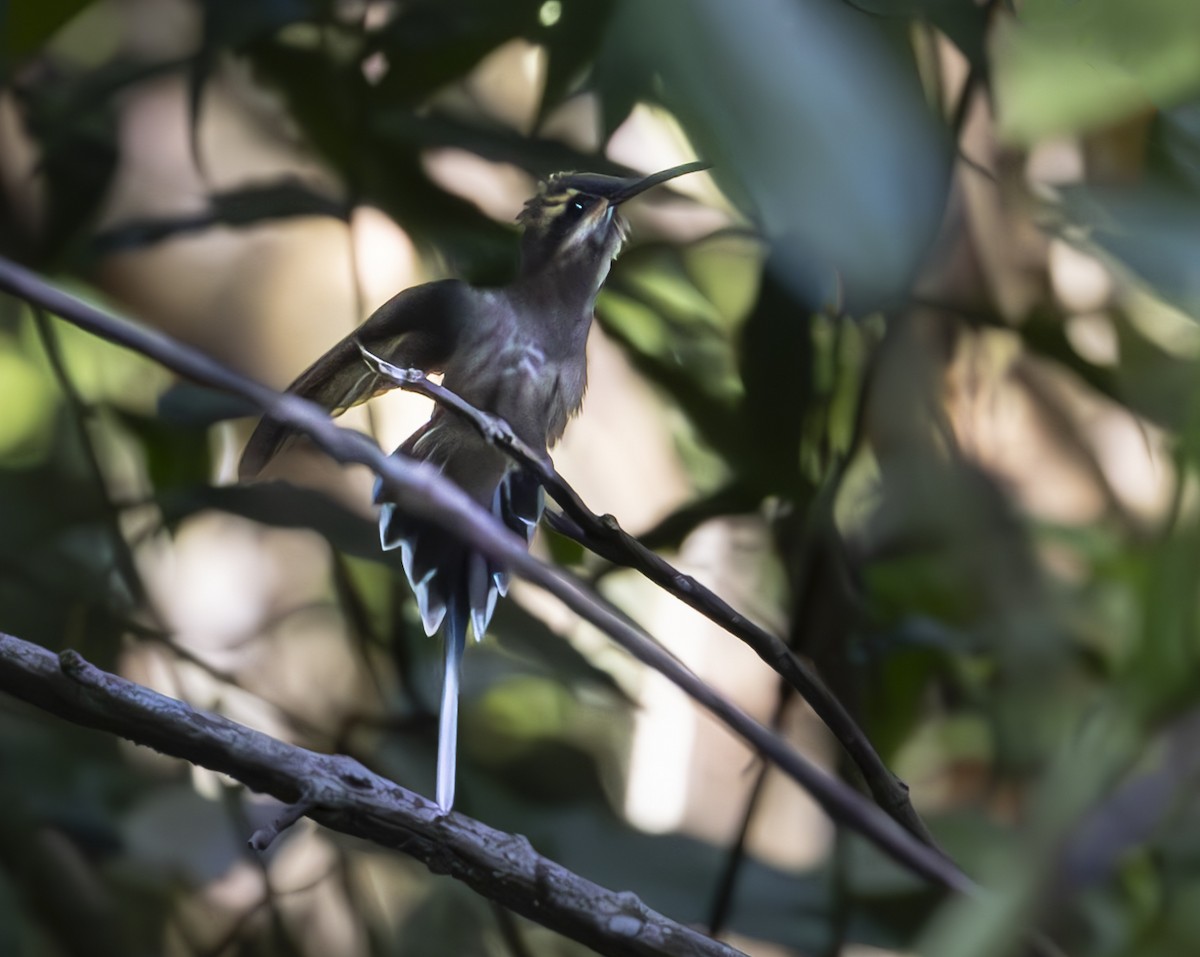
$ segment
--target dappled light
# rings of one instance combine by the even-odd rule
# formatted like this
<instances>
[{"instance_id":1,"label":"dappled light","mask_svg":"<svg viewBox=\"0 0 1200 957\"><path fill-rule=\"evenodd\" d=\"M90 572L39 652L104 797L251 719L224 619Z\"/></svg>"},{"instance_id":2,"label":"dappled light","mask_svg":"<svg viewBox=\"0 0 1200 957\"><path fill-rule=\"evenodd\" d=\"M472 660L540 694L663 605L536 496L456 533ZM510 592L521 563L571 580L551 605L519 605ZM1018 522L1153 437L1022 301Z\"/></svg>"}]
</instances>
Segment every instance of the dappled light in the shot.
<instances>
[{"instance_id":1,"label":"dappled light","mask_svg":"<svg viewBox=\"0 0 1200 957\"><path fill-rule=\"evenodd\" d=\"M1170 957L1198 950L1194 746L1200 687L1200 394L1200 9L1193 0L1034 2L431 0L17 0L0 11L0 955L483 955L666 954ZM490 588L501 594L483 640L466 642L458 700L454 814L435 813L445 661L427 604L458 565L413 566L418 536L463 550L471 611ZM350 347L348 390L317 401L366 443L274 395L348 335L392 308L406 327ZM566 429L493 418L539 387L569 407L567 363L542 370L582 303L587 394ZM471 471L410 439L434 416L504 475L480 498ZM467 333L507 329L509 302L545 323L537 343L480 336L473 380L454 379ZM238 468L264 407L281 423L280 444ZM469 292L387 306L398 293L452 277ZM629 182L663 169L672 176L628 200ZM172 711L154 691L205 712Z\"/></svg>"}]
</instances>

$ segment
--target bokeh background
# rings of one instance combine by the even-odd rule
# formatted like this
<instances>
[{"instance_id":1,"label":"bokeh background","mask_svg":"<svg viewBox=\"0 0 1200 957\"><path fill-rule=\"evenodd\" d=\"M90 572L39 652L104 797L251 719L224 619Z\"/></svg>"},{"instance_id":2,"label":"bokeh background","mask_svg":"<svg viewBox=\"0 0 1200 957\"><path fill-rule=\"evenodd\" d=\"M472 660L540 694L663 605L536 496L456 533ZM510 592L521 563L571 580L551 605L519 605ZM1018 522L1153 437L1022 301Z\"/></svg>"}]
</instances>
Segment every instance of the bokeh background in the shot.
<instances>
[{"instance_id":1,"label":"bokeh background","mask_svg":"<svg viewBox=\"0 0 1200 957\"><path fill-rule=\"evenodd\" d=\"M0 253L279 387L401 287L446 275L502 284L516 267L515 215L542 175L564 169L647 171L702 157L715 165L631 204L632 238L599 301L586 405L554 458L583 496L813 660L911 791L937 840L994 895L972 901L941 896L826 820L806 796L668 686L535 590L518 587L465 665L459 807L602 884L632 891L673 918L713 929L752 955L1021 954L1023 926L1038 923L1071 955L1187 956L1200 950L1200 815L1195 801L1200 723L1200 403L1200 6L1193 0L902 0L206 0L13 0L0 6ZM73 647L100 665L307 747L347 752L417 791L432 789L439 664L397 566L375 549L368 474L341 470L299 446L253 486L233 481L248 410L6 297L0 299L0 629L54 649ZM0 701L0 955L567 955L584 951L405 859L301 823L261 858L244 841L277 807L224 778ZM640 580L543 531L534 550L583 574L711 682L835 773L857 780L810 711L738 642ZM346 421L392 447L429 412L417 399L385 397Z\"/></svg>"}]
</instances>

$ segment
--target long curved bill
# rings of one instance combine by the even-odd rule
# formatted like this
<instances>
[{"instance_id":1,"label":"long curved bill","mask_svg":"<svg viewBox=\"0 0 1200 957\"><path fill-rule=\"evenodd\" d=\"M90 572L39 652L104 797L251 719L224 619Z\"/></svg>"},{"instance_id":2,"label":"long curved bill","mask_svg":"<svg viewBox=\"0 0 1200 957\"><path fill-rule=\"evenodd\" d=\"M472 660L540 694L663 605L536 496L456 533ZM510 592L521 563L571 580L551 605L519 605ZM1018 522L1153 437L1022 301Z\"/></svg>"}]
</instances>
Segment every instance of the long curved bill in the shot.
<instances>
[{"instance_id":1,"label":"long curved bill","mask_svg":"<svg viewBox=\"0 0 1200 957\"><path fill-rule=\"evenodd\" d=\"M681 165L657 172L636 180L628 181L607 197L611 205L617 205L630 199L635 196L667 181L694 172L710 169L712 164L705 162L699 161Z\"/></svg>"}]
</instances>

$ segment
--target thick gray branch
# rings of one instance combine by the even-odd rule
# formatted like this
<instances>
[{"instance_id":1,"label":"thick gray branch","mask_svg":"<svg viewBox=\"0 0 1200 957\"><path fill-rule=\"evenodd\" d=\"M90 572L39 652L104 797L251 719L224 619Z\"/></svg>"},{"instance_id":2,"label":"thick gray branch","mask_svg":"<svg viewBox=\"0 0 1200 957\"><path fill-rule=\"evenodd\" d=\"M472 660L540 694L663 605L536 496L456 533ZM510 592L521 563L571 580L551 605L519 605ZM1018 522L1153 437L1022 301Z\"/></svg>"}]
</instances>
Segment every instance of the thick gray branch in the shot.
<instances>
[{"instance_id":1,"label":"thick gray branch","mask_svg":"<svg viewBox=\"0 0 1200 957\"><path fill-rule=\"evenodd\" d=\"M113 733L154 750L227 774L252 789L292 804L326 827L400 851L424 863L431 871L449 875L513 911L612 957L737 957L741 952L650 910L633 893L608 890L539 855L523 836L501 832L460 814L443 815L434 804L378 775L347 756L321 754L288 744L220 716L207 713L91 665L75 652L55 653L0 632L0 690L74 723ZM285 813L283 827L297 816Z\"/></svg>"}]
</instances>

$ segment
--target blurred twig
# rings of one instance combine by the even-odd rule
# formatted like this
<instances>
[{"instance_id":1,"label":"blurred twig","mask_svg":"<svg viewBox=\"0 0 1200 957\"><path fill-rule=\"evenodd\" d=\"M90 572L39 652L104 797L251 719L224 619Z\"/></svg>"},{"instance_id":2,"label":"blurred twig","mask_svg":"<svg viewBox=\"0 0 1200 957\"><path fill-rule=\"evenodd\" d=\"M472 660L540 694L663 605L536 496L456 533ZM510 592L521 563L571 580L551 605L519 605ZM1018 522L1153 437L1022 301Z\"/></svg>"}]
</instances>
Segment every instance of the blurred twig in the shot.
<instances>
[{"instance_id":1,"label":"blurred twig","mask_svg":"<svg viewBox=\"0 0 1200 957\"><path fill-rule=\"evenodd\" d=\"M137 569L133 554L120 526L120 510L109 491L107 478L88 425L89 420L94 417L94 410L76 389L67 369L59 341L44 310L35 304L32 308L34 323L46 358L62 392L91 478L98 493L105 503L104 515L115 558L115 565L131 597L137 602L147 606L147 611L152 613L145 588Z\"/></svg>"},{"instance_id":2,"label":"blurred twig","mask_svg":"<svg viewBox=\"0 0 1200 957\"><path fill-rule=\"evenodd\" d=\"M745 643L810 704L860 770L873 798L890 816L929 846L934 846L932 838L910 802L907 786L892 774L856 722L811 666L799 658L779 637L758 626L689 575L683 573L624 530L612 515L600 516L590 510L570 484L561 477L548 457L539 455L517 438L507 423L477 409L443 386L432 382L419 370L401 369L363 350L364 359L377 373L396 382L400 388L428 397L467 418L484 436L535 475L549 494L560 504L569 521L556 523L557 529L612 563L632 568Z\"/></svg>"},{"instance_id":3,"label":"blurred twig","mask_svg":"<svg viewBox=\"0 0 1200 957\"><path fill-rule=\"evenodd\" d=\"M195 710L186 704L90 665L72 651L58 656L41 647L0 633L0 689L75 723L113 733L162 752L229 775L253 789L292 803L307 794L309 814L326 827L401 851L426 864L434 873L447 873L496 902L609 956L678 955L682 957L735 957L740 952L648 909L634 894L610 891L581 877L536 853L525 838L500 832L460 814L443 815L431 802L377 775L349 757L320 754L282 742L220 716Z\"/></svg>"},{"instance_id":4,"label":"blurred twig","mask_svg":"<svg viewBox=\"0 0 1200 957\"><path fill-rule=\"evenodd\" d=\"M747 797L737 835L729 850L713 896L708 923L709 933L715 936L723 932L731 914L735 897L737 881L741 866L746 857L746 846L753 819L760 805L770 767L768 763L763 762L758 767L753 785ZM770 727L777 729L781 726L793 690L782 680L778 684L779 692Z\"/></svg>"},{"instance_id":5,"label":"blurred twig","mask_svg":"<svg viewBox=\"0 0 1200 957\"><path fill-rule=\"evenodd\" d=\"M646 665L653 667L809 792L832 818L862 835L904 867L938 885L967 894L977 894L979 887L945 856L910 833L844 782L828 775L706 683L614 607L574 577L531 556L523 539L510 532L434 467L399 456L387 456L365 435L336 426L320 406L259 384L162 333L115 316L66 293L21 266L0 257L0 288L42 307L95 334L149 356L175 372L250 401L272 417L307 436L338 462L364 464L379 476L396 505L444 528L501 565L547 591Z\"/></svg>"}]
</instances>

